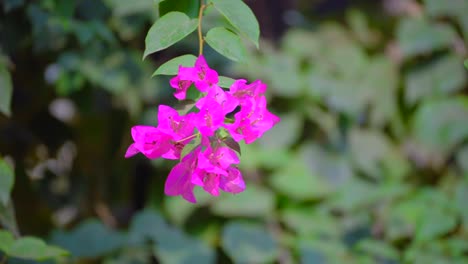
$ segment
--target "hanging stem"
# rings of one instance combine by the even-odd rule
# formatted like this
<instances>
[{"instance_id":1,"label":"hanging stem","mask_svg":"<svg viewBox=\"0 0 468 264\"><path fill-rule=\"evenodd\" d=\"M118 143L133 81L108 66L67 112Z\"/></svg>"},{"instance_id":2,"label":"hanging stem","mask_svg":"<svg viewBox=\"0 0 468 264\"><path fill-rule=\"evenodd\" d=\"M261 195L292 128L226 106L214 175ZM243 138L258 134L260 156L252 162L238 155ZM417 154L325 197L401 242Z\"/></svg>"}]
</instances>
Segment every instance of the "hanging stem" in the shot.
<instances>
[{"instance_id":1,"label":"hanging stem","mask_svg":"<svg viewBox=\"0 0 468 264\"><path fill-rule=\"evenodd\" d=\"M198 21L198 29L199 47L199 55L202 55L203 53L203 46L204 42L202 34L202 24L203 12L207 6L204 2L203 0L200 0L200 7Z\"/></svg>"}]
</instances>

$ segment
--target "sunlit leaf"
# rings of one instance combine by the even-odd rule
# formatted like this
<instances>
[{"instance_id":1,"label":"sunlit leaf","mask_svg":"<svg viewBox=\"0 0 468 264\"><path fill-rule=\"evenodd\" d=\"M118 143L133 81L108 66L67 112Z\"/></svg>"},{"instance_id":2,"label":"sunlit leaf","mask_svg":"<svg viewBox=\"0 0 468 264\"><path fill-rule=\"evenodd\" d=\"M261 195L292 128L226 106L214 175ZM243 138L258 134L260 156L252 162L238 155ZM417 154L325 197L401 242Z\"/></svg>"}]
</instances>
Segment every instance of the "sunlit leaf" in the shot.
<instances>
[{"instance_id":1,"label":"sunlit leaf","mask_svg":"<svg viewBox=\"0 0 468 264\"><path fill-rule=\"evenodd\" d=\"M152 76L161 75L177 75L179 68L179 66L189 67L193 67L195 62L197 58L193 55L189 54L185 55L181 55L183 56L176 57L168 61L163 64L154 72Z\"/></svg>"},{"instance_id":2,"label":"sunlit leaf","mask_svg":"<svg viewBox=\"0 0 468 264\"><path fill-rule=\"evenodd\" d=\"M258 21L250 8L241 0L210 0L214 5L216 9L220 11L233 26L248 38L255 44L258 49L259 46L259 37L260 33Z\"/></svg>"},{"instance_id":3,"label":"sunlit leaf","mask_svg":"<svg viewBox=\"0 0 468 264\"><path fill-rule=\"evenodd\" d=\"M222 27L217 27L209 30L205 38L206 42L215 50L222 55L234 61L245 61L247 55L247 51L244 45L239 37L230 31Z\"/></svg>"},{"instance_id":4,"label":"sunlit leaf","mask_svg":"<svg viewBox=\"0 0 468 264\"><path fill-rule=\"evenodd\" d=\"M162 17L156 21L150 29L146 37L145 42L145 47L144 58L148 55L155 52L165 49L172 45L181 40L194 31L197 27L197 19L191 19L183 13L179 12L171 12L166 14Z\"/></svg>"},{"instance_id":5,"label":"sunlit leaf","mask_svg":"<svg viewBox=\"0 0 468 264\"><path fill-rule=\"evenodd\" d=\"M235 263L268 263L273 261L278 255L278 246L272 235L267 232L264 227L256 225L252 225L240 222L229 222L224 227L222 235L222 246L226 253L233 259Z\"/></svg>"}]
</instances>

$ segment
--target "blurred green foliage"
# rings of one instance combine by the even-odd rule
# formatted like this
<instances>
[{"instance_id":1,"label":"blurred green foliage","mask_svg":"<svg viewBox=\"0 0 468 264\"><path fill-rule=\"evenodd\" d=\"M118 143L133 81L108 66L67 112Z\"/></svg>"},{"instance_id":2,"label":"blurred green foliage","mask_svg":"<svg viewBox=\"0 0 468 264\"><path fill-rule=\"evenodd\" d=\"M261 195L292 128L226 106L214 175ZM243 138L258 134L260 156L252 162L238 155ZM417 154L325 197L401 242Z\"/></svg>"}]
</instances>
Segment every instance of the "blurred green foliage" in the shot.
<instances>
[{"instance_id":1,"label":"blurred green foliage","mask_svg":"<svg viewBox=\"0 0 468 264\"><path fill-rule=\"evenodd\" d=\"M268 84L271 107L283 120L254 145L242 145L241 167L248 186L244 193L213 198L198 189L196 193L199 203L194 206L177 197L162 197L163 183L171 164L141 159L123 160L124 151L130 141L129 128L134 123L154 124L157 104L174 102L166 75L174 71L170 64L151 78L156 67L181 54L196 54L198 42L193 33L173 48L142 60L146 34L158 16L172 10L184 11L191 18L196 17L198 6L190 1L113 0L41 1L5 0L1 3L0 113L0 154L7 158L0 160L0 220L4 228L16 232L15 210L20 234L41 237L49 243L26 236L16 239L8 231L0 230L0 251L11 256L8 263L32 263L24 259L45 259L58 256L56 263L209 263L468 263L468 122L467 71L463 66L468 46L468 0L385 1L395 5L357 5L346 10L346 15L324 19L309 19L308 9L294 11L303 21L288 30L276 44L263 40L258 50L241 51L245 62L231 64L207 47L205 54L211 66L225 75L262 80ZM226 25L224 19L209 12L205 22L212 27ZM15 171L16 177L11 200L10 193ZM390 7L409 2L396 11Z\"/></svg>"}]
</instances>

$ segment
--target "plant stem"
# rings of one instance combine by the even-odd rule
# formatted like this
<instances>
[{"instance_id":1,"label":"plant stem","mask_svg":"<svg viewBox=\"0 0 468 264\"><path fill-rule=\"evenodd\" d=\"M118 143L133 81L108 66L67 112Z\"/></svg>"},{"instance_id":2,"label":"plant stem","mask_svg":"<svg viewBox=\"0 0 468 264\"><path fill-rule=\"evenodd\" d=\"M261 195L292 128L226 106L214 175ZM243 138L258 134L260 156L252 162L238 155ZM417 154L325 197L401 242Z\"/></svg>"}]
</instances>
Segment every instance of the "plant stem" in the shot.
<instances>
[{"instance_id":1,"label":"plant stem","mask_svg":"<svg viewBox=\"0 0 468 264\"><path fill-rule=\"evenodd\" d=\"M198 136L199 135L200 135L199 131L198 133L196 133L180 140L176 141L176 143L180 143L190 139L192 139Z\"/></svg>"},{"instance_id":2,"label":"plant stem","mask_svg":"<svg viewBox=\"0 0 468 264\"><path fill-rule=\"evenodd\" d=\"M203 12L207 6L204 2L203 0L200 0L200 7L198 21L198 29L199 47L199 55L202 55L203 53L203 46L204 42L202 34L202 24Z\"/></svg>"}]
</instances>

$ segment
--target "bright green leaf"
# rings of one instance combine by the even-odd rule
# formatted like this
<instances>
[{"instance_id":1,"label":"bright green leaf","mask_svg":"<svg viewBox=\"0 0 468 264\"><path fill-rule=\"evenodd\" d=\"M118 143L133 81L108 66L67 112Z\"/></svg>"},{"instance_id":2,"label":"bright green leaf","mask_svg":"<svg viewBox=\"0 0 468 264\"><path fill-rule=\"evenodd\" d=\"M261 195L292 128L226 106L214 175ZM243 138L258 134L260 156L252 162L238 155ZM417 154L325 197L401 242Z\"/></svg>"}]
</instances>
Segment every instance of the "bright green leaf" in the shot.
<instances>
[{"instance_id":1,"label":"bright green leaf","mask_svg":"<svg viewBox=\"0 0 468 264\"><path fill-rule=\"evenodd\" d=\"M6 68L5 66L0 64L0 112L6 115L6 116L10 116L11 114L11 101L13 89L12 84L11 77L9 72Z\"/></svg>"},{"instance_id":2,"label":"bright green leaf","mask_svg":"<svg viewBox=\"0 0 468 264\"><path fill-rule=\"evenodd\" d=\"M219 10L233 26L248 38L255 44L258 49L259 46L259 37L260 33L259 26L258 22L254 14L250 8L241 0L211 0L217 10Z\"/></svg>"},{"instance_id":3,"label":"bright green leaf","mask_svg":"<svg viewBox=\"0 0 468 264\"><path fill-rule=\"evenodd\" d=\"M10 200L10 194L13 187L14 181L14 172L10 165L6 163L3 159L0 158L0 201L4 206L8 206L7 205Z\"/></svg>"},{"instance_id":4,"label":"bright green leaf","mask_svg":"<svg viewBox=\"0 0 468 264\"><path fill-rule=\"evenodd\" d=\"M26 259L38 260L42 260L54 258L68 255L68 252L58 247L48 245L43 241L37 238L33 237L22 237L14 242L11 246L7 254L11 256Z\"/></svg>"},{"instance_id":5,"label":"bright green leaf","mask_svg":"<svg viewBox=\"0 0 468 264\"><path fill-rule=\"evenodd\" d=\"M143 58L152 53L165 49L172 45L181 40L194 31L197 27L197 19L191 19L183 13L179 12L171 12L166 14L162 17L156 21L150 29L146 37L145 42L145 50Z\"/></svg>"},{"instance_id":6,"label":"bright green leaf","mask_svg":"<svg viewBox=\"0 0 468 264\"><path fill-rule=\"evenodd\" d=\"M226 253L233 259L235 263L269 263L274 261L278 254L278 246L273 236L267 232L264 227L256 225L239 222L231 222L225 225L222 235L222 246Z\"/></svg>"},{"instance_id":7,"label":"bright green leaf","mask_svg":"<svg viewBox=\"0 0 468 264\"><path fill-rule=\"evenodd\" d=\"M211 47L222 55L234 61L244 61L247 55L247 51L240 38L236 35L230 31L222 27L216 27L209 30L205 38L206 41Z\"/></svg>"},{"instance_id":8,"label":"bright green leaf","mask_svg":"<svg viewBox=\"0 0 468 264\"><path fill-rule=\"evenodd\" d=\"M184 55L177 57L176 57L168 61L163 64L153 73L152 77L158 75L176 75L178 74L179 66L189 67L193 67L195 62L197 58L193 55L189 54L185 55Z\"/></svg>"},{"instance_id":9,"label":"bright green leaf","mask_svg":"<svg viewBox=\"0 0 468 264\"><path fill-rule=\"evenodd\" d=\"M8 231L4 230L0 230L0 251L3 251L4 253L8 253L10 249L14 242L14 238L12 234Z\"/></svg>"},{"instance_id":10,"label":"bright green leaf","mask_svg":"<svg viewBox=\"0 0 468 264\"><path fill-rule=\"evenodd\" d=\"M246 190L239 194L234 195L229 193L222 193L219 198L214 201L211 207L213 213L222 216L245 216L250 217L271 215L274 209L275 203L275 196L270 190L251 184L246 186Z\"/></svg>"},{"instance_id":11,"label":"bright green leaf","mask_svg":"<svg viewBox=\"0 0 468 264\"><path fill-rule=\"evenodd\" d=\"M230 87L235 81L234 79L227 77L223 76L219 76L219 81L218 85L221 87L226 88L230 88Z\"/></svg>"}]
</instances>

